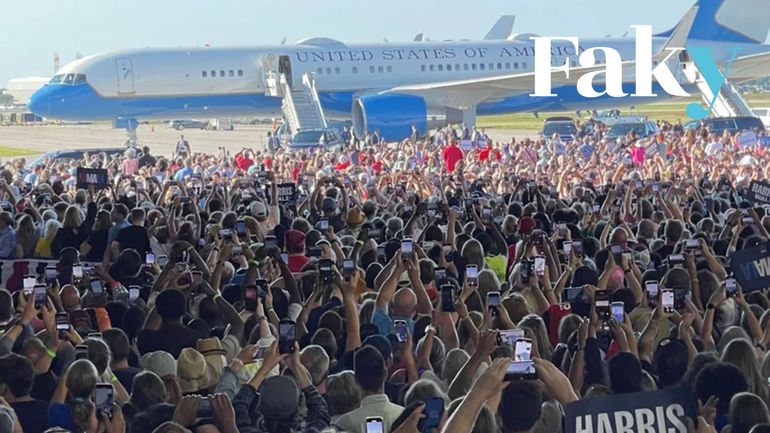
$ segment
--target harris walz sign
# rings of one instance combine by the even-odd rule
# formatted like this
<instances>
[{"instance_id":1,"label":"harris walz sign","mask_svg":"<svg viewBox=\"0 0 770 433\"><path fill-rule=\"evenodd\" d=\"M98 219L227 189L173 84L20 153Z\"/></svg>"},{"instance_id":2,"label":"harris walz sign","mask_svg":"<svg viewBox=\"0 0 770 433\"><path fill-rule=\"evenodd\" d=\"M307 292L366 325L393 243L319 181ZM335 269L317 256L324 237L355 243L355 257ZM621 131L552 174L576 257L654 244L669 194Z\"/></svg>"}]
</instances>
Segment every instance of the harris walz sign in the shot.
<instances>
[{"instance_id":1,"label":"harris walz sign","mask_svg":"<svg viewBox=\"0 0 770 433\"><path fill-rule=\"evenodd\" d=\"M756 247L739 250L732 254L730 264L730 269L735 278L741 285L744 292L752 291L770 287L770 242L766 242Z\"/></svg>"},{"instance_id":2,"label":"harris walz sign","mask_svg":"<svg viewBox=\"0 0 770 433\"><path fill-rule=\"evenodd\" d=\"M77 179L76 188L87 188L92 186L96 189L106 188L109 184L109 178L107 169L95 169L78 167L76 170L76 181Z\"/></svg>"},{"instance_id":3,"label":"harris walz sign","mask_svg":"<svg viewBox=\"0 0 770 433\"><path fill-rule=\"evenodd\" d=\"M752 180L748 188L744 194L746 200L750 201L756 206L761 205L770 204L770 183L756 180Z\"/></svg>"},{"instance_id":4,"label":"harris walz sign","mask_svg":"<svg viewBox=\"0 0 770 433\"><path fill-rule=\"evenodd\" d=\"M568 404L564 408L565 413L563 431L567 433L655 433L661 432L676 433L688 433L686 417L697 421L697 404L695 394L687 388L674 388L657 391L621 394L582 400Z\"/></svg>"}]
</instances>

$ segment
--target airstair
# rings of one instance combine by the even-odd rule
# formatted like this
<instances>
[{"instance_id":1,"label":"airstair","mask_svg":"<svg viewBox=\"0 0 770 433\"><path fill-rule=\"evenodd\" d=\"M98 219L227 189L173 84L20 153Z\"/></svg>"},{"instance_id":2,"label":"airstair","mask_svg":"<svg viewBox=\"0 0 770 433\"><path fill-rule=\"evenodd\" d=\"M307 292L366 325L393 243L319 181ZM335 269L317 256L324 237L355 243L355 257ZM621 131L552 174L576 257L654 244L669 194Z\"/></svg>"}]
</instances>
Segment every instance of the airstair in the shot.
<instances>
[{"instance_id":1,"label":"airstair","mask_svg":"<svg viewBox=\"0 0 770 433\"><path fill-rule=\"evenodd\" d=\"M746 101L732 84L726 79L715 99L713 92L694 62L687 62L684 68L685 76L689 82L696 84L702 96L704 103L709 107L714 100L712 112L715 117L753 116L752 110Z\"/></svg>"},{"instance_id":2,"label":"airstair","mask_svg":"<svg viewBox=\"0 0 770 433\"><path fill-rule=\"evenodd\" d=\"M269 96L282 97L282 109L284 117L291 130L292 134L300 130L317 129L324 129L328 127L315 84L315 76L311 73L303 73L299 83L294 82L290 74L277 71L271 71L265 73L266 85L266 90L265 94Z\"/></svg>"}]
</instances>

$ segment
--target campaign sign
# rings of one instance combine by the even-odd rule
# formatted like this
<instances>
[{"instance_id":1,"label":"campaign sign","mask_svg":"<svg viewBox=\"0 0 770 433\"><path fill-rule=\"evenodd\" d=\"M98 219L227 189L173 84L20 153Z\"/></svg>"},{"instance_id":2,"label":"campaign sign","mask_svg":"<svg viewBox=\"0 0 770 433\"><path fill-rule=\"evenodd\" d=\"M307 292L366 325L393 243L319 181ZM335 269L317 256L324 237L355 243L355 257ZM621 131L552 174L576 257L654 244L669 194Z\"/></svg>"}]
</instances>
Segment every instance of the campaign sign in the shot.
<instances>
[{"instance_id":1,"label":"campaign sign","mask_svg":"<svg viewBox=\"0 0 770 433\"><path fill-rule=\"evenodd\" d=\"M77 179L76 188L87 188L92 185L96 189L106 188L109 184L109 179L107 169L91 169L78 167L76 170L76 181Z\"/></svg>"},{"instance_id":2,"label":"campaign sign","mask_svg":"<svg viewBox=\"0 0 770 433\"><path fill-rule=\"evenodd\" d=\"M755 205L770 204L770 183L756 180L752 180L747 191L745 193L745 199L751 202Z\"/></svg>"},{"instance_id":3,"label":"campaign sign","mask_svg":"<svg viewBox=\"0 0 770 433\"><path fill-rule=\"evenodd\" d=\"M752 131L743 131L738 137L738 144L740 148L747 147L755 146L757 143L757 138L756 134Z\"/></svg>"},{"instance_id":4,"label":"campaign sign","mask_svg":"<svg viewBox=\"0 0 770 433\"><path fill-rule=\"evenodd\" d=\"M686 388L672 388L658 391L611 395L573 402L564 406L565 415L563 433L655 433L661 432L688 433L686 417L697 420L697 401L693 392Z\"/></svg>"},{"instance_id":5,"label":"campaign sign","mask_svg":"<svg viewBox=\"0 0 770 433\"><path fill-rule=\"evenodd\" d=\"M758 140L758 144L762 147L766 147L770 146L770 137L766 136L762 137L759 137Z\"/></svg>"},{"instance_id":6,"label":"campaign sign","mask_svg":"<svg viewBox=\"0 0 770 433\"><path fill-rule=\"evenodd\" d=\"M738 250L731 256L730 268L737 281L739 282L744 292L748 292L765 288L770 286L770 241L756 247L747 249Z\"/></svg>"},{"instance_id":7,"label":"campaign sign","mask_svg":"<svg viewBox=\"0 0 770 433\"><path fill-rule=\"evenodd\" d=\"M473 146L473 142L470 140L460 140L460 148L465 152L472 150Z\"/></svg>"},{"instance_id":8,"label":"campaign sign","mask_svg":"<svg viewBox=\"0 0 770 433\"><path fill-rule=\"evenodd\" d=\"M296 205L297 189L295 183L282 183L277 185L277 191L278 203L282 205Z\"/></svg>"}]
</instances>

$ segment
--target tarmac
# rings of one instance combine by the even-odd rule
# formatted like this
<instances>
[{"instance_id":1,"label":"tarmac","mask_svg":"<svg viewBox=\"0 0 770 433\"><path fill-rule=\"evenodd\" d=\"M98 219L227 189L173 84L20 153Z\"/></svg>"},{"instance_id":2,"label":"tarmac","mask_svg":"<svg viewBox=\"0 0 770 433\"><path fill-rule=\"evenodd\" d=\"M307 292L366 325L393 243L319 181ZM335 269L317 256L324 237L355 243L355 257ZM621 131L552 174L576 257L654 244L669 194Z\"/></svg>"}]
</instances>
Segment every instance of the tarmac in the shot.
<instances>
[{"instance_id":1,"label":"tarmac","mask_svg":"<svg viewBox=\"0 0 770 433\"><path fill-rule=\"evenodd\" d=\"M128 136L125 130L113 128L106 124L76 125L65 125L45 124L43 125L22 125L0 126L0 145L24 151L25 155L32 157L51 150L74 149L109 148L122 147ZM267 141L267 133L270 129L270 125L234 125L233 131L214 131L191 129L179 131L162 124L142 125L136 130L140 144L149 146L154 155L170 155L173 151L180 134L183 134L190 144L193 152L215 154L219 152L219 148L224 147L234 155L243 148L264 149ZM519 131L499 129L487 129L487 133L496 141L509 141L512 136L519 138L534 136L533 131ZM6 160L15 158L2 158Z\"/></svg>"}]
</instances>

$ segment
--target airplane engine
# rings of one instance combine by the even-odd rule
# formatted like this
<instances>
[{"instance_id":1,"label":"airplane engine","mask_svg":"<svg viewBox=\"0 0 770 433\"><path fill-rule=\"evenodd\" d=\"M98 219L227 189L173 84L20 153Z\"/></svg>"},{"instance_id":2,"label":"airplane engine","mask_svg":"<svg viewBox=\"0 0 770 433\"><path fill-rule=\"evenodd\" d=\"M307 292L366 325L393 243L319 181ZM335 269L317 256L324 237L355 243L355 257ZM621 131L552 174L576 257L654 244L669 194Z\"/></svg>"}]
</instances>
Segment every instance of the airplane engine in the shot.
<instances>
[{"instance_id":1,"label":"airplane engine","mask_svg":"<svg viewBox=\"0 0 770 433\"><path fill-rule=\"evenodd\" d=\"M446 107L434 107L427 105L422 97L402 94L383 94L381 95L367 95L356 98L353 103L352 110L352 121L354 134L361 139L366 131L372 133L379 130L381 137L389 141L400 140L411 136L411 126L415 125L421 136L428 130L462 122L462 110Z\"/></svg>"}]
</instances>

